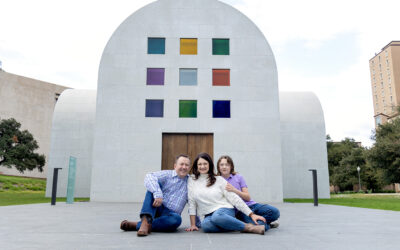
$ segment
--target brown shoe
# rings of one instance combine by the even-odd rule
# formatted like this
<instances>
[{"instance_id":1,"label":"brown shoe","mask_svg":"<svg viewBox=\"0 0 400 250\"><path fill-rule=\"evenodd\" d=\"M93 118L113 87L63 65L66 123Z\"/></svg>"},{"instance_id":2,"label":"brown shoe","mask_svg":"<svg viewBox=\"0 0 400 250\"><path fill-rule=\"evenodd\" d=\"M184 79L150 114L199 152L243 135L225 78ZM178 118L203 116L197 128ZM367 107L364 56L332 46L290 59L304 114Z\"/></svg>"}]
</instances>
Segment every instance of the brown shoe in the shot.
<instances>
[{"instance_id":1,"label":"brown shoe","mask_svg":"<svg viewBox=\"0 0 400 250\"><path fill-rule=\"evenodd\" d=\"M265 231L265 226L263 225L254 225L250 223L246 223L245 226L244 231L243 229L242 233L251 233L264 235Z\"/></svg>"},{"instance_id":2,"label":"brown shoe","mask_svg":"<svg viewBox=\"0 0 400 250\"><path fill-rule=\"evenodd\" d=\"M137 236L142 237L142 236L146 236L151 233L151 225L148 221L147 217L145 216L143 216L141 222L142 222L140 227L137 233Z\"/></svg>"},{"instance_id":3,"label":"brown shoe","mask_svg":"<svg viewBox=\"0 0 400 250\"><path fill-rule=\"evenodd\" d=\"M136 227L138 222L128 221L129 220L125 220L121 222L120 229L124 231L136 231Z\"/></svg>"}]
</instances>

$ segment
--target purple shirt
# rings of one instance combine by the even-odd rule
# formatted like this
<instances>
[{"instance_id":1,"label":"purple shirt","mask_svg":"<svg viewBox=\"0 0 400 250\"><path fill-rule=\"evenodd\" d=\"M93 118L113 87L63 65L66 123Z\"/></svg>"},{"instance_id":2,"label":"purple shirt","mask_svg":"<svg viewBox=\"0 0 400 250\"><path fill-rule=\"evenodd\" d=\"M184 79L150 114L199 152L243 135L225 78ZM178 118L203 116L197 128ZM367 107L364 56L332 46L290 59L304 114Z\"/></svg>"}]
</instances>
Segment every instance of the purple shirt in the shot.
<instances>
[{"instance_id":1,"label":"purple shirt","mask_svg":"<svg viewBox=\"0 0 400 250\"><path fill-rule=\"evenodd\" d=\"M237 174L234 175L230 174L230 175L226 180L233 186L240 191L242 191L242 188L246 188L248 187L244 179L241 175ZM246 204L248 206L255 204L256 204L256 202L252 200L248 201L243 200Z\"/></svg>"}]
</instances>

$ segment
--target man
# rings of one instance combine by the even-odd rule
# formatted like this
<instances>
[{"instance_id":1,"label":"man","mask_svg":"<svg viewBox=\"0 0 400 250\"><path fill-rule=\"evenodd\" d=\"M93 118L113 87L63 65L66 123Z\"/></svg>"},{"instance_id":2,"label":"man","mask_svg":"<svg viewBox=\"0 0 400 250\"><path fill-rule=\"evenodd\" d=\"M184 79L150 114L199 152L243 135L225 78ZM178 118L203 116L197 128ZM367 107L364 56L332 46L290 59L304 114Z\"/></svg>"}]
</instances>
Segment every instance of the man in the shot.
<instances>
[{"instance_id":1,"label":"man","mask_svg":"<svg viewBox=\"0 0 400 250\"><path fill-rule=\"evenodd\" d=\"M180 225L182 220L180 215L187 202L187 186L188 174L190 166L190 160L188 156L182 154L176 157L174 165L174 170L166 170L150 173L146 175L144 182L147 189L146 195L143 203L140 215L141 221L139 222L133 222L125 220L121 222L120 228L125 231L138 231L137 236L146 236L152 232L150 231L167 232L175 231Z\"/></svg>"}]
</instances>

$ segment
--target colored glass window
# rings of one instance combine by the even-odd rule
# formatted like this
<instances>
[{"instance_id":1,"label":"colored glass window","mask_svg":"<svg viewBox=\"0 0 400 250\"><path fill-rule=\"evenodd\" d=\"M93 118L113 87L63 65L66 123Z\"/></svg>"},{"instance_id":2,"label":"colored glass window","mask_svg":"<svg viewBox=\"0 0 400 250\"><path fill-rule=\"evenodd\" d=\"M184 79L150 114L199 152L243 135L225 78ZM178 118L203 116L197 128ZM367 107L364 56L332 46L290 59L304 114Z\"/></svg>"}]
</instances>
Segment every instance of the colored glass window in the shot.
<instances>
[{"instance_id":1,"label":"colored glass window","mask_svg":"<svg viewBox=\"0 0 400 250\"><path fill-rule=\"evenodd\" d=\"M212 72L213 76L212 77L212 85L215 86L230 86L230 70L228 69L213 69Z\"/></svg>"},{"instance_id":2,"label":"colored glass window","mask_svg":"<svg viewBox=\"0 0 400 250\"><path fill-rule=\"evenodd\" d=\"M180 41L180 54L195 55L197 54L197 39L195 38L181 38Z\"/></svg>"},{"instance_id":3,"label":"colored glass window","mask_svg":"<svg viewBox=\"0 0 400 250\"><path fill-rule=\"evenodd\" d=\"M148 38L148 54L165 54L165 38Z\"/></svg>"},{"instance_id":4,"label":"colored glass window","mask_svg":"<svg viewBox=\"0 0 400 250\"><path fill-rule=\"evenodd\" d=\"M197 101L195 100L180 100L179 103L179 117L184 118L196 118L197 116Z\"/></svg>"},{"instance_id":5,"label":"colored glass window","mask_svg":"<svg viewBox=\"0 0 400 250\"><path fill-rule=\"evenodd\" d=\"M193 85L197 85L197 69L180 69L179 72L179 85L184 85L188 86Z\"/></svg>"},{"instance_id":6,"label":"colored glass window","mask_svg":"<svg viewBox=\"0 0 400 250\"><path fill-rule=\"evenodd\" d=\"M212 47L213 55L229 55L230 50L229 49L229 39L213 39L212 42Z\"/></svg>"},{"instance_id":7,"label":"colored glass window","mask_svg":"<svg viewBox=\"0 0 400 250\"><path fill-rule=\"evenodd\" d=\"M147 71L147 85L164 85L164 73L165 69L163 68L148 68Z\"/></svg>"},{"instance_id":8,"label":"colored glass window","mask_svg":"<svg viewBox=\"0 0 400 250\"><path fill-rule=\"evenodd\" d=\"M148 117L163 117L163 114L164 100L146 100L146 107L145 116Z\"/></svg>"},{"instance_id":9,"label":"colored glass window","mask_svg":"<svg viewBox=\"0 0 400 250\"><path fill-rule=\"evenodd\" d=\"M230 118L230 101L214 100L213 101L213 118Z\"/></svg>"}]
</instances>

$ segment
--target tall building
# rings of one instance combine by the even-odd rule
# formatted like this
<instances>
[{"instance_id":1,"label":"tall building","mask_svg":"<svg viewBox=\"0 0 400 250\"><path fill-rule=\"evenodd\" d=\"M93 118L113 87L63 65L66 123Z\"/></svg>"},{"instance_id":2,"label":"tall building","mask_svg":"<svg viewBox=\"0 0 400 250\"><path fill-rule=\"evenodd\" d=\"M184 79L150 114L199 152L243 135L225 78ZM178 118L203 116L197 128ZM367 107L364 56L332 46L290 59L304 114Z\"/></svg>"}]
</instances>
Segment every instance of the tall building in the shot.
<instances>
[{"instance_id":1,"label":"tall building","mask_svg":"<svg viewBox=\"0 0 400 250\"><path fill-rule=\"evenodd\" d=\"M374 108L375 126L385 123L398 116L397 107L400 106L400 41L392 41L387 45L369 61Z\"/></svg>"}]
</instances>

